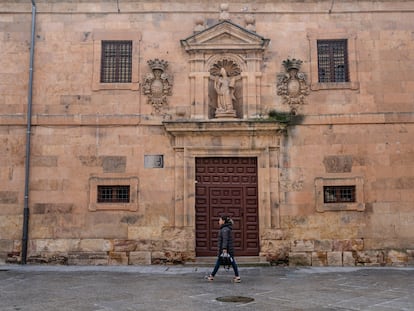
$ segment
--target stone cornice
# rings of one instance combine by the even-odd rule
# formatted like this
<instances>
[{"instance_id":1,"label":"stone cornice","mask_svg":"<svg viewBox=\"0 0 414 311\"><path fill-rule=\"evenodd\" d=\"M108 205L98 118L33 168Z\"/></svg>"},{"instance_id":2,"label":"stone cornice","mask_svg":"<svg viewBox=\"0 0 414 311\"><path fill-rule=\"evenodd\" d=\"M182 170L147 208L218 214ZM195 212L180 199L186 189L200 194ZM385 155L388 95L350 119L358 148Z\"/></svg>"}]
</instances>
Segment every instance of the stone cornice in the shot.
<instances>
[{"instance_id":1,"label":"stone cornice","mask_svg":"<svg viewBox=\"0 0 414 311\"><path fill-rule=\"evenodd\" d=\"M407 123L414 123L414 112L384 112L380 113L362 113L340 114L332 114L310 115L302 116L300 124L307 125L322 125L331 124L335 125L340 124L384 124Z\"/></svg>"},{"instance_id":2,"label":"stone cornice","mask_svg":"<svg viewBox=\"0 0 414 311\"><path fill-rule=\"evenodd\" d=\"M149 14L172 13L194 14L205 13L216 13L218 5L224 1L208 1L184 0L171 2L146 0L137 1L133 0L124 0L119 2L119 13L116 1L112 0L71 1L51 0L36 0L36 4L38 13L59 14L107 14L111 13L118 14L138 13ZM379 0L373 1L369 0L363 1L358 0L336 1L332 7L332 1L308 0L305 2L302 0L292 0L288 3L284 0L271 0L258 3L253 5L244 1L227 1L230 5L230 15L240 14L302 14L343 13L406 12L414 12L412 1L402 0ZM22 0L19 1L13 0L1 1L0 10L3 13L31 13L31 8L30 1ZM246 11L247 3L250 10Z\"/></svg>"},{"instance_id":3,"label":"stone cornice","mask_svg":"<svg viewBox=\"0 0 414 311\"><path fill-rule=\"evenodd\" d=\"M362 113L340 114L331 114L309 115L300 116L300 122L295 122L292 124L301 125L349 124L377 124L414 123L414 112L383 112L379 113ZM139 124L146 125L154 125L154 123L149 124L143 123L142 116L138 114L118 115L109 115L95 114L81 115L67 114L63 115L37 114L32 116L32 126L72 126L117 125L121 126L126 125L135 125ZM219 127L214 129L217 125L226 124L230 129L232 125L244 123L242 127L238 125L239 130L244 127L244 131L250 128L257 130L274 127L276 130L285 126L274 121L261 120L257 121L253 120L211 121L200 121L190 120L188 121L159 121L158 125L163 125L174 131L175 127L179 131L180 124L189 131L193 128L194 131L219 131ZM0 125L19 126L26 125L26 114L2 114L0 117Z\"/></svg>"},{"instance_id":4,"label":"stone cornice","mask_svg":"<svg viewBox=\"0 0 414 311\"><path fill-rule=\"evenodd\" d=\"M283 124L273 121L254 121L238 120L236 121L232 120L226 121L222 120L218 121L212 120L214 121L167 121L163 122L166 131L174 136L193 135L207 134L211 136L220 136L257 135L274 135L284 130L286 126Z\"/></svg>"}]
</instances>

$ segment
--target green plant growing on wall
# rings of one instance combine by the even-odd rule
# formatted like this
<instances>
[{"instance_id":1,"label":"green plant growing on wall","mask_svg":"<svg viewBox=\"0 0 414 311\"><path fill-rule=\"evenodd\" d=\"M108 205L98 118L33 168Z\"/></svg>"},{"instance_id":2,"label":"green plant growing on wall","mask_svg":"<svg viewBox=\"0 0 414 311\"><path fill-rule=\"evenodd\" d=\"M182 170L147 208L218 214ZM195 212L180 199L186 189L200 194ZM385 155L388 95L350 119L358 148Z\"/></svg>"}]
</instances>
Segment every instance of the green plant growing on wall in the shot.
<instances>
[{"instance_id":1,"label":"green plant growing on wall","mask_svg":"<svg viewBox=\"0 0 414 311\"><path fill-rule=\"evenodd\" d=\"M289 112L279 112L275 110L270 110L268 113L268 120L271 120L276 121L282 123L290 123L290 122L292 119L292 114Z\"/></svg>"}]
</instances>

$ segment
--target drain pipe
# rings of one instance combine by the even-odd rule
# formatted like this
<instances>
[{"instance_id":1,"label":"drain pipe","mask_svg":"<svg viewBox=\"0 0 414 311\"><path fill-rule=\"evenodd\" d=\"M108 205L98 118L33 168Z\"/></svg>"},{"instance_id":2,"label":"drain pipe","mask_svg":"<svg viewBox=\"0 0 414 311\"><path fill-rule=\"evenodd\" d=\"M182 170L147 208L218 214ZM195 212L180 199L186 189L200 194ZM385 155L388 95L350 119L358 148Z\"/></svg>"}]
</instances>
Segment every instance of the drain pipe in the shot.
<instances>
[{"instance_id":1,"label":"drain pipe","mask_svg":"<svg viewBox=\"0 0 414 311\"><path fill-rule=\"evenodd\" d=\"M35 0L31 0L32 4L32 15L31 32L30 55L29 75L28 94L27 122L26 143L25 171L25 180L24 201L23 222L22 251L21 264L26 264L27 260L28 239L29 215L29 187L30 165L30 157L31 135L32 102L33 80L33 65L34 53L35 33L36 5Z\"/></svg>"}]
</instances>

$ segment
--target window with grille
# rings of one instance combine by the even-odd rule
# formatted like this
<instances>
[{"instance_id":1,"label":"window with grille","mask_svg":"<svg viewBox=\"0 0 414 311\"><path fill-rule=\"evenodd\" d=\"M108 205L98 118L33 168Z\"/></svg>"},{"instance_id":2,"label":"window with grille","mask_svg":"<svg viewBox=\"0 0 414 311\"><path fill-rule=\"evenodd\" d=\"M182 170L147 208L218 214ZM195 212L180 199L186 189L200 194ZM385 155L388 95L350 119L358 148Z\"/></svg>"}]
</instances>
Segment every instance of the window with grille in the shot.
<instances>
[{"instance_id":1,"label":"window with grille","mask_svg":"<svg viewBox=\"0 0 414 311\"><path fill-rule=\"evenodd\" d=\"M98 186L97 197L97 203L129 203L130 201L130 186L124 185L121 186L119 185L110 186L112 185L106 185L104 186Z\"/></svg>"},{"instance_id":2,"label":"window with grille","mask_svg":"<svg viewBox=\"0 0 414 311\"><path fill-rule=\"evenodd\" d=\"M100 83L130 83L132 75L132 41L102 41L101 58L101 74Z\"/></svg>"},{"instance_id":3,"label":"window with grille","mask_svg":"<svg viewBox=\"0 0 414 311\"><path fill-rule=\"evenodd\" d=\"M316 209L318 212L349 211L365 211L364 192L364 178L359 176L353 177L331 178L316 177L315 180Z\"/></svg>"},{"instance_id":4,"label":"window with grille","mask_svg":"<svg viewBox=\"0 0 414 311\"><path fill-rule=\"evenodd\" d=\"M138 178L133 176L117 177L105 177L93 176L89 178L89 198L88 207L89 211L111 211L115 210L134 211L138 210L139 193L138 188L139 182Z\"/></svg>"},{"instance_id":5,"label":"window with grille","mask_svg":"<svg viewBox=\"0 0 414 311\"><path fill-rule=\"evenodd\" d=\"M323 187L324 195L324 203L349 203L356 202L355 197L355 186L325 186Z\"/></svg>"},{"instance_id":6,"label":"window with grille","mask_svg":"<svg viewBox=\"0 0 414 311\"><path fill-rule=\"evenodd\" d=\"M339 82L349 82L348 58L347 45L347 39L342 39L340 40L317 40L318 69L318 78L320 83Z\"/></svg>"}]
</instances>

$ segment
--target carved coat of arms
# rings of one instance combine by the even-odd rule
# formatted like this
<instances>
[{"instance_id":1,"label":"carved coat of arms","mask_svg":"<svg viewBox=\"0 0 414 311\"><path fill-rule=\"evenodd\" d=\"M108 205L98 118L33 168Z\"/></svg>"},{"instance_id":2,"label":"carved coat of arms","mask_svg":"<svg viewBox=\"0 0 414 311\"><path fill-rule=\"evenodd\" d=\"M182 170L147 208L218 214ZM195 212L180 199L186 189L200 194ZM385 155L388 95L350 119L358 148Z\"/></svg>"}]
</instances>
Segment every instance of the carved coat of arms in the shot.
<instances>
[{"instance_id":1,"label":"carved coat of arms","mask_svg":"<svg viewBox=\"0 0 414 311\"><path fill-rule=\"evenodd\" d=\"M172 94L172 86L173 82L172 76L165 72L168 66L168 62L163 60L155 59L147 62L152 71L152 72L146 74L143 79L143 90L144 94L148 96L148 104L152 105L155 113L160 113L161 110L168 105L167 95L168 96Z\"/></svg>"},{"instance_id":2,"label":"carved coat of arms","mask_svg":"<svg viewBox=\"0 0 414 311\"><path fill-rule=\"evenodd\" d=\"M306 78L305 73L299 72L302 61L297 59L288 59L283 61L283 65L286 70L286 72L278 75L277 90L277 94L281 96L283 100L283 104L287 104L290 106L292 114L296 114L296 113L299 108L299 106L305 104L305 98L309 93L309 88L306 82Z\"/></svg>"}]
</instances>

